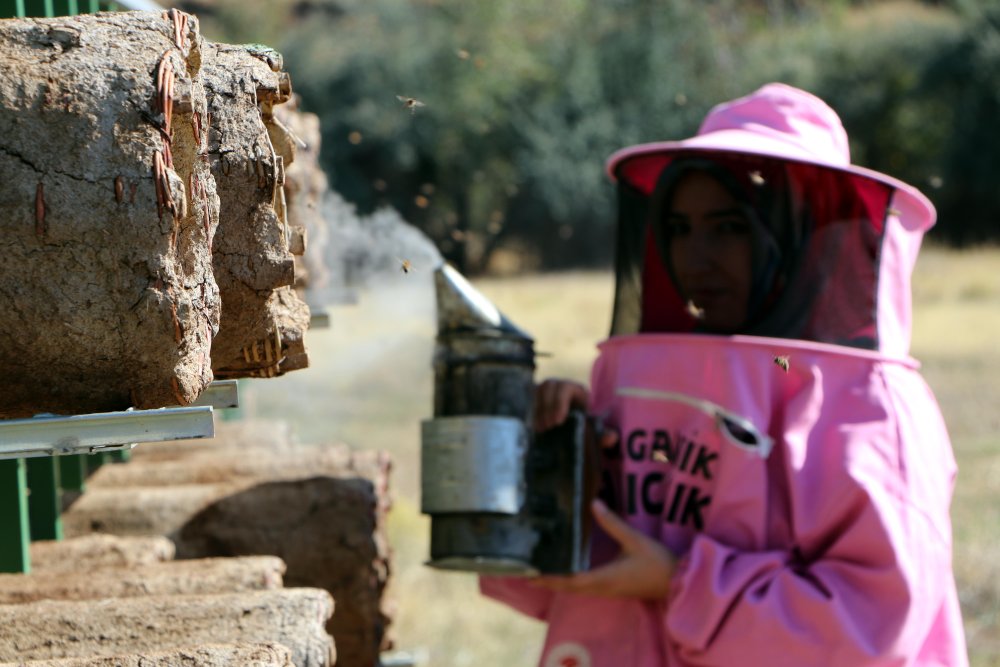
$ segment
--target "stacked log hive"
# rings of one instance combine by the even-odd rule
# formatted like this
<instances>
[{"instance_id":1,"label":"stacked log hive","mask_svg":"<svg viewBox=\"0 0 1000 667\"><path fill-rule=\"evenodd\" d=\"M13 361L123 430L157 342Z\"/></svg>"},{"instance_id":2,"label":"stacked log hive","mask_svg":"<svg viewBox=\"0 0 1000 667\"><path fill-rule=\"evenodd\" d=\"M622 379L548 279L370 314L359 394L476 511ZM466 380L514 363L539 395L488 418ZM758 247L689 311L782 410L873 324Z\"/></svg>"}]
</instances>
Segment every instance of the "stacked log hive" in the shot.
<instances>
[{"instance_id":1,"label":"stacked log hive","mask_svg":"<svg viewBox=\"0 0 1000 667\"><path fill-rule=\"evenodd\" d=\"M145 595L183 595L236 592L256 590L270 590L282 587L285 565L281 559L273 556L250 556L237 558L223 558L176 561L126 568L104 568L88 571L82 569L54 573L36 572L29 574L0 574L0 604L18 604L46 599L75 600L133 597Z\"/></svg>"},{"instance_id":2,"label":"stacked log hive","mask_svg":"<svg viewBox=\"0 0 1000 667\"><path fill-rule=\"evenodd\" d=\"M167 650L217 643L275 642L289 648L296 667L325 667L334 663L334 646L323 625L333 612L333 602L328 592L317 589L279 589L211 595L180 595L109 598L97 602L50 600L11 605L0 605L0 661L14 661L93 657Z\"/></svg>"},{"instance_id":3,"label":"stacked log hive","mask_svg":"<svg viewBox=\"0 0 1000 667\"><path fill-rule=\"evenodd\" d=\"M252 556L172 561L174 544L163 537L144 538L95 535L32 544L32 555L41 557L31 574L0 574L0 623L6 629L0 635L0 661L17 660L18 667L35 664L23 660L54 658L37 664L52 667L109 667L113 665L187 665L194 667L253 664L258 666L331 665L335 657L332 639L325 629L333 607L329 593L314 588L282 589L285 563L276 556ZM90 600L90 606L68 605L64 602ZM266 596L238 595L255 591L274 594ZM123 599L140 597L149 599L137 604ZM50 628L41 621L46 617L58 627ZM54 562L60 557L77 561Z\"/></svg>"},{"instance_id":4,"label":"stacked log hive","mask_svg":"<svg viewBox=\"0 0 1000 667\"><path fill-rule=\"evenodd\" d=\"M213 265L223 301L219 333L212 345L212 365L217 377L272 377L307 365L303 337L309 318L308 307L291 291L295 278L295 265L290 246L283 187L285 166L294 159L294 141L285 128L273 118L273 107L288 100L291 92L288 74L281 71L281 56L266 48L208 44L203 57L208 104L212 115L208 153L225 213L215 240Z\"/></svg>"},{"instance_id":5,"label":"stacked log hive","mask_svg":"<svg viewBox=\"0 0 1000 667\"><path fill-rule=\"evenodd\" d=\"M30 559L32 571L36 573L78 572L104 568L126 568L170 561L174 558L176 550L174 545L168 538L161 536L147 536L125 537L101 534L90 534L71 539L57 541L53 540L33 541L30 546Z\"/></svg>"},{"instance_id":6,"label":"stacked log hive","mask_svg":"<svg viewBox=\"0 0 1000 667\"><path fill-rule=\"evenodd\" d=\"M166 535L175 542L178 559L267 554L278 556L287 564L284 585L324 588L337 600L337 612L326 626L336 642L340 664L349 667L373 667L381 650L388 648L387 628L390 618L382 595L389 576L389 551L385 536L384 518L389 506L388 475L391 462L380 452L353 452L344 445L309 445L290 443L288 431L272 424L273 444L259 439L268 422L250 422L259 426L249 429L237 422L221 422L214 440L168 443L139 447L130 463L103 467L88 480L88 490L63 516L64 531L71 536L100 531L122 535Z\"/></svg>"},{"instance_id":7,"label":"stacked log hive","mask_svg":"<svg viewBox=\"0 0 1000 667\"><path fill-rule=\"evenodd\" d=\"M0 89L0 230L5 240L5 256L0 265L0 301L5 322L0 328L0 361L5 369L0 417L23 417L42 412L71 413L191 403L213 378L209 361L212 331L217 328L220 308L208 242L218 224L218 198L206 164L196 157L205 147L206 99L199 75L202 44L196 19L174 12L168 18L152 13L0 21L0 56L5 64Z\"/></svg>"},{"instance_id":8,"label":"stacked log hive","mask_svg":"<svg viewBox=\"0 0 1000 667\"><path fill-rule=\"evenodd\" d=\"M323 254L326 250L329 235L327 222L323 216L323 201L329 190L328 179L319 162L321 139L320 123L317 115L300 110L298 96L294 95L289 102L275 109L275 119L287 128L296 144L295 161L286 171L284 190L289 224L293 230L302 229L301 236L307 240L301 260L304 268L296 271L296 287L300 289L321 289L328 284L329 278Z\"/></svg>"},{"instance_id":9,"label":"stacked log hive","mask_svg":"<svg viewBox=\"0 0 1000 667\"><path fill-rule=\"evenodd\" d=\"M0 231L8 241L0 273L0 356L7 373L0 395L0 419L191 404L215 377L271 377L309 365L304 339L309 319L293 257L306 251L309 221L289 225L284 173L296 154L295 120L276 120L275 108L291 97L290 82L277 53L267 48L213 44L202 39L195 17L172 10L0 21L0 174ZM347 667L374 667L387 641L382 595L390 570L383 521L388 507L388 457L378 453L358 454L337 446L298 447L280 437L257 446L199 441L166 446L158 463L136 456L132 481L99 474L63 518L68 541L32 545L35 574L0 579L0 661L55 660L54 664L192 664L328 665L333 663L332 631ZM335 617L330 591L339 602Z\"/></svg>"},{"instance_id":10,"label":"stacked log hive","mask_svg":"<svg viewBox=\"0 0 1000 667\"><path fill-rule=\"evenodd\" d=\"M269 50L213 44L201 39L196 17L175 10L0 21L0 54L5 66L0 88L0 232L6 240L4 261L0 265L0 361L6 372L0 395L0 418L19 418L41 413L71 414L191 404L215 377L272 376L308 365L302 336L309 319L307 306L293 294L294 271L281 184L295 144L272 119L273 107L290 97L290 79L280 68L280 56Z\"/></svg>"},{"instance_id":11,"label":"stacked log hive","mask_svg":"<svg viewBox=\"0 0 1000 667\"><path fill-rule=\"evenodd\" d=\"M69 659L43 660L13 663L0 663L0 667L231 667L237 665L249 665L253 667L293 667L291 652L281 644L270 642L239 644L210 644L192 648L105 657Z\"/></svg>"}]
</instances>

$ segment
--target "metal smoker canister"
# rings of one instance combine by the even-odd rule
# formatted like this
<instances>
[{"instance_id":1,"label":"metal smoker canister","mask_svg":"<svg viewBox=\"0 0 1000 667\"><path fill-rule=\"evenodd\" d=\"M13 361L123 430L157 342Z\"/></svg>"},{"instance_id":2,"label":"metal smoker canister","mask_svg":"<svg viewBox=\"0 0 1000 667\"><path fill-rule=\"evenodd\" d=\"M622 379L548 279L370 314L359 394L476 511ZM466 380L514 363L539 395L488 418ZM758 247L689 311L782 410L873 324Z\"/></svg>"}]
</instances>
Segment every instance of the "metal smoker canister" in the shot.
<instances>
[{"instance_id":1,"label":"metal smoker canister","mask_svg":"<svg viewBox=\"0 0 1000 667\"><path fill-rule=\"evenodd\" d=\"M586 567L583 512L584 499L583 422L579 414L541 442L531 434L534 385L534 340L510 322L456 271L445 265L435 273L438 308L438 334L435 350L434 418L422 423L421 511L431 516L431 551L429 565L440 568L492 573L523 574L577 571ZM552 440L568 436L571 443Z\"/></svg>"}]
</instances>

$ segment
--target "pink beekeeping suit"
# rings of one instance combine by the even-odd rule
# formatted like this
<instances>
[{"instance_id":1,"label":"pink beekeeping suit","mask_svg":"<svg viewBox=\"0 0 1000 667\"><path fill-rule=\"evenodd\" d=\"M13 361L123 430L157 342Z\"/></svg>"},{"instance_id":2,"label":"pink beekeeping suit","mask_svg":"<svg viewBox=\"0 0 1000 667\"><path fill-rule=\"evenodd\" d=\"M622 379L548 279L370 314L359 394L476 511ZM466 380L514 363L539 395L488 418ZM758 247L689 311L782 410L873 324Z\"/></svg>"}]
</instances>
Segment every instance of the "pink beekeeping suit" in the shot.
<instances>
[{"instance_id":1,"label":"pink beekeeping suit","mask_svg":"<svg viewBox=\"0 0 1000 667\"><path fill-rule=\"evenodd\" d=\"M544 667L964 666L968 664L951 559L950 503L956 468L947 432L934 397L909 356L911 273L923 233L934 223L934 208L916 189L887 176L850 165L845 134L835 112L811 94L780 84L771 84L746 97L715 108L692 140L636 146L616 153L608 162L611 175L635 196L650 195L662 170L675 158L692 154L780 180L809 214L785 288L769 301L770 314L745 335L722 336L700 332L645 237L635 295L633 331L624 326L602 344L591 375L591 411L620 432L619 446L604 452L602 498L633 527L659 540L680 559L666 599L654 601L554 593L518 578L482 577L482 592L549 624L540 664ZM598 531L591 548L594 566L614 558L617 545Z\"/></svg>"}]
</instances>

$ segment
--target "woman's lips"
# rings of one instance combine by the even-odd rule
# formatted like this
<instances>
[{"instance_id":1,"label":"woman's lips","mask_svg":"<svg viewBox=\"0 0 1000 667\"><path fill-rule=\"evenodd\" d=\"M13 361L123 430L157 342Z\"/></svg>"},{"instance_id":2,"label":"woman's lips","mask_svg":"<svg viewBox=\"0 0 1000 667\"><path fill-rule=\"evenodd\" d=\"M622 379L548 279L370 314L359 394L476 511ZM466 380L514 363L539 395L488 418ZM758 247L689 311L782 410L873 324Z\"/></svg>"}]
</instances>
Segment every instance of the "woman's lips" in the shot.
<instances>
[{"instance_id":1,"label":"woman's lips","mask_svg":"<svg viewBox=\"0 0 1000 667\"><path fill-rule=\"evenodd\" d=\"M703 305L706 303L716 301L726 296L727 290L720 288L697 288L689 291L689 298L697 305Z\"/></svg>"}]
</instances>

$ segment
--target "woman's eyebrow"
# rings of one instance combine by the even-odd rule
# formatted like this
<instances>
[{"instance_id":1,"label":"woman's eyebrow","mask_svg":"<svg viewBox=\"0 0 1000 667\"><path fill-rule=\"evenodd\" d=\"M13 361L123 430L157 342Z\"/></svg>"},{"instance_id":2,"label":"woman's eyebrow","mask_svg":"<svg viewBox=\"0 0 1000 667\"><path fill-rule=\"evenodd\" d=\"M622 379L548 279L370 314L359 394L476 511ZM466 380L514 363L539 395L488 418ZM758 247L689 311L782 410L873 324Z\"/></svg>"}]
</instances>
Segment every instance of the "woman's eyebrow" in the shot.
<instances>
[{"instance_id":1,"label":"woman's eyebrow","mask_svg":"<svg viewBox=\"0 0 1000 667\"><path fill-rule=\"evenodd\" d=\"M732 208L711 210L706 213L704 217L709 218L714 218L745 217L745 213L741 208L736 207Z\"/></svg>"},{"instance_id":2,"label":"woman's eyebrow","mask_svg":"<svg viewBox=\"0 0 1000 667\"><path fill-rule=\"evenodd\" d=\"M703 214L703 218L714 218L745 217L746 215L743 209L736 207L731 208L710 210ZM665 213L667 218L673 218L681 220L685 220L691 217L687 214L673 210L669 210Z\"/></svg>"}]
</instances>

